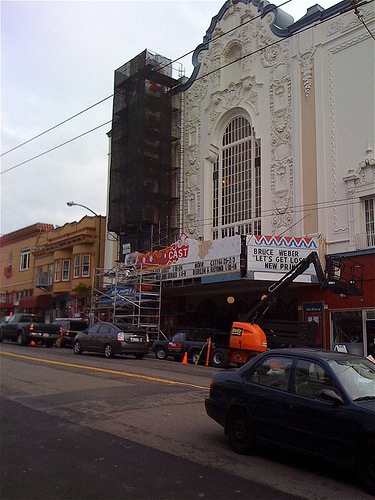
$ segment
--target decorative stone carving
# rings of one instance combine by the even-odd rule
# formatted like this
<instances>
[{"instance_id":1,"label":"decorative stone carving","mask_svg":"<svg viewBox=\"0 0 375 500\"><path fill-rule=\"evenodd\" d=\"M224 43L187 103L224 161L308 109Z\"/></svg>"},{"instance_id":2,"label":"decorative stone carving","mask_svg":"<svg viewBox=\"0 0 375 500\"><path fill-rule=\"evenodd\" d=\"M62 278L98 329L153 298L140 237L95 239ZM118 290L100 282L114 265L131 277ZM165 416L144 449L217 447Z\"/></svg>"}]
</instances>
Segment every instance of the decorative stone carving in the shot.
<instances>
[{"instance_id":1,"label":"decorative stone carving","mask_svg":"<svg viewBox=\"0 0 375 500\"><path fill-rule=\"evenodd\" d=\"M337 33L344 33L357 28L361 21L354 15L349 18L338 18L331 22L327 25L326 33L328 37L330 36L337 35ZM375 16L375 11L367 11L363 9L358 9L359 13L363 21L367 25L372 22Z\"/></svg>"},{"instance_id":2,"label":"decorative stone carving","mask_svg":"<svg viewBox=\"0 0 375 500\"><path fill-rule=\"evenodd\" d=\"M282 121L278 118L272 128L271 139L271 172L273 200L273 206L278 214L284 214L292 205L292 197L293 177L291 153L290 134L289 130L290 126L290 113L287 112ZM275 230L285 224L285 217L274 217ZM288 127L288 134L284 133ZM280 125L276 126L278 122Z\"/></svg>"},{"instance_id":3,"label":"decorative stone carving","mask_svg":"<svg viewBox=\"0 0 375 500\"><path fill-rule=\"evenodd\" d=\"M258 49L263 49L260 53L261 60L264 67L272 67L285 58L288 52L288 47L287 42L280 42L280 40L276 40L270 36L262 22L257 23L257 29L255 30L253 36L256 41Z\"/></svg>"},{"instance_id":4,"label":"decorative stone carving","mask_svg":"<svg viewBox=\"0 0 375 500\"><path fill-rule=\"evenodd\" d=\"M299 56L298 58L301 64L301 74L302 82L306 98L307 98L308 100L312 84L313 72L313 59L315 50L312 51Z\"/></svg>"},{"instance_id":5,"label":"decorative stone carving","mask_svg":"<svg viewBox=\"0 0 375 500\"><path fill-rule=\"evenodd\" d=\"M200 181L199 162L201 138L201 124L200 109L198 105L199 101L203 98L207 87L207 81L206 83L201 80L194 85L187 93L186 102L186 119L187 117L185 140L185 155L186 161L184 175L184 184L186 187L184 195L184 211L187 216L187 231L191 237L197 238L199 235L198 219L199 219L200 191Z\"/></svg>"},{"instance_id":6,"label":"decorative stone carving","mask_svg":"<svg viewBox=\"0 0 375 500\"><path fill-rule=\"evenodd\" d=\"M348 170L348 176L344 177L344 181L346 182L347 186L347 191L349 195L349 191L350 192L358 195L357 188L361 188L362 189L367 186L370 189L365 194L375 194L375 160L373 155L373 151L369 141L367 146L366 153L366 157L360 164L356 172L352 167Z\"/></svg>"}]
</instances>

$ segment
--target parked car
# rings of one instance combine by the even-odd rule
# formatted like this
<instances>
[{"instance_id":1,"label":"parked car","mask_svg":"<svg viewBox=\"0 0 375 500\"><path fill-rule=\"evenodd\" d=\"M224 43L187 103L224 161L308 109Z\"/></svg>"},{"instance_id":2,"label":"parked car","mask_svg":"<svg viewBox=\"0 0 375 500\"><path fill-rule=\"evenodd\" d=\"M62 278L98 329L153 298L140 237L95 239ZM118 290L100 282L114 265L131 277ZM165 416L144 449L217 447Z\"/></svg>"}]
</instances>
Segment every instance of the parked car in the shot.
<instances>
[{"instance_id":1,"label":"parked car","mask_svg":"<svg viewBox=\"0 0 375 500\"><path fill-rule=\"evenodd\" d=\"M16 342L20 345L27 345L31 343L39 344L43 344L47 347L52 347L59 338L61 330L60 326L52 324L46 323L43 317L32 314L15 313L7 321L1 324L0 337L0 343L4 339L8 339Z\"/></svg>"},{"instance_id":2,"label":"parked car","mask_svg":"<svg viewBox=\"0 0 375 500\"><path fill-rule=\"evenodd\" d=\"M57 318L53 323L60 325L62 329L61 337L58 341L59 347L72 347L75 336L82 331L88 328L88 320L81 318Z\"/></svg>"},{"instance_id":3,"label":"parked car","mask_svg":"<svg viewBox=\"0 0 375 500\"><path fill-rule=\"evenodd\" d=\"M105 357L110 358L118 354L132 354L138 359L142 359L149 351L150 345L147 333L141 328L130 324L128 325L105 322L99 322L87 329L76 335L73 342L74 354L80 354L86 352L102 353Z\"/></svg>"},{"instance_id":4,"label":"parked car","mask_svg":"<svg viewBox=\"0 0 375 500\"><path fill-rule=\"evenodd\" d=\"M157 359L163 360L169 357L171 357L180 362L187 351L188 361L192 363L196 362L200 354L202 348L206 343L208 338L213 335L216 331L211 328L192 328L179 329L170 339L162 340L158 340L153 343L153 350Z\"/></svg>"},{"instance_id":5,"label":"parked car","mask_svg":"<svg viewBox=\"0 0 375 500\"><path fill-rule=\"evenodd\" d=\"M357 471L363 483L371 493L375 495L375 364L368 359L343 353L302 349L276 349L260 354L235 371L223 371L215 373L211 383L209 396L205 401L206 413L222 426L233 450L238 453L243 454L253 451L256 444L276 446L322 458L353 468Z\"/></svg>"},{"instance_id":6,"label":"parked car","mask_svg":"<svg viewBox=\"0 0 375 500\"><path fill-rule=\"evenodd\" d=\"M9 320L11 316L4 316L0 318L0 343L3 339L2 326L9 321Z\"/></svg>"}]
</instances>

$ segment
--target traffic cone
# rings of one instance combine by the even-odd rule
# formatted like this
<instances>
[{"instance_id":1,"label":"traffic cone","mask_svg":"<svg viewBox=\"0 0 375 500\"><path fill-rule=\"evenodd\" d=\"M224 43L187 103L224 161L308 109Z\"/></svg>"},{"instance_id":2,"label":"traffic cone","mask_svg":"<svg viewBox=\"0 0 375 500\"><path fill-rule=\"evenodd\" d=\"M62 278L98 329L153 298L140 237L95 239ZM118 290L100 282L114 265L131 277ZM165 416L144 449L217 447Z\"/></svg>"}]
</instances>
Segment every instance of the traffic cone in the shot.
<instances>
[{"instance_id":1,"label":"traffic cone","mask_svg":"<svg viewBox=\"0 0 375 500\"><path fill-rule=\"evenodd\" d=\"M188 364L188 360L187 353L185 350L184 356L182 362L182 364Z\"/></svg>"}]
</instances>

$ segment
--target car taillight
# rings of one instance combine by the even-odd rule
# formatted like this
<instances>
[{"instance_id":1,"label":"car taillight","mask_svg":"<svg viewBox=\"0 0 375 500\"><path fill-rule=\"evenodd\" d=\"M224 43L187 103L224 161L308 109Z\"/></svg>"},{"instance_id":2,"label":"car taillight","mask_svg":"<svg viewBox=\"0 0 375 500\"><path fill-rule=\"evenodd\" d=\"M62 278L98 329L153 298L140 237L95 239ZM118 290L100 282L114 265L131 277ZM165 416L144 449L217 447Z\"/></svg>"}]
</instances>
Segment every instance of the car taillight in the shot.
<instances>
[{"instance_id":1,"label":"car taillight","mask_svg":"<svg viewBox=\"0 0 375 500\"><path fill-rule=\"evenodd\" d=\"M182 343L178 342L169 342L168 345L170 348L174 348L181 349L182 347Z\"/></svg>"},{"instance_id":2,"label":"car taillight","mask_svg":"<svg viewBox=\"0 0 375 500\"><path fill-rule=\"evenodd\" d=\"M120 341L122 342L125 341L125 336L124 332L119 332L117 336L119 342Z\"/></svg>"},{"instance_id":3,"label":"car taillight","mask_svg":"<svg viewBox=\"0 0 375 500\"><path fill-rule=\"evenodd\" d=\"M210 386L210 390L213 390L214 389L214 385L215 385L213 380L211 380Z\"/></svg>"},{"instance_id":4,"label":"car taillight","mask_svg":"<svg viewBox=\"0 0 375 500\"><path fill-rule=\"evenodd\" d=\"M32 323L29 328L30 331L33 331L34 330L34 326Z\"/></svg>"},{"instance_id":5,"label":"car taillight","mask_svg":"<svg viewBox=\"0 0 375 500\"><path fill-rule=\"evenodd\" d=\"M59 334L62 335L63 334L63 330L61 326L59 329Z\"/></svg>"}]
</instances>

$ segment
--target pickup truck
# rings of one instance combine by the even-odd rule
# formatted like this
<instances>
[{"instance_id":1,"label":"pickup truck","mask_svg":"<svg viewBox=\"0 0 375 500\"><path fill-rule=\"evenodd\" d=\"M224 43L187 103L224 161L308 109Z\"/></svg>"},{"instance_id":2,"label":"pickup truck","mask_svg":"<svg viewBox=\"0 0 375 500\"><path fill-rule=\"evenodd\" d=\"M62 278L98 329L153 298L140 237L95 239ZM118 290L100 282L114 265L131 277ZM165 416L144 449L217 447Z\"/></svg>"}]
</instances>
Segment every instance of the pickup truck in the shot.
<instances>
[{"instance_id":1,"label":"pickup truck","mask_svg":"<svg viewBox=\"0 0 375 500\"><path fill-rule=\"evenodd\" d=\"M5 339L9 339L16 342L20 345L27 345L34 341L37 344L43 344L47 347L52 347L60 337L62 329L59 325L45 323L44 318L33 314L17 314L12 315L7 322L1 324L0 335L0 343Z\"/></svg>"}]
</instances>

